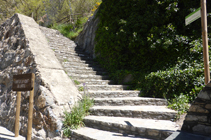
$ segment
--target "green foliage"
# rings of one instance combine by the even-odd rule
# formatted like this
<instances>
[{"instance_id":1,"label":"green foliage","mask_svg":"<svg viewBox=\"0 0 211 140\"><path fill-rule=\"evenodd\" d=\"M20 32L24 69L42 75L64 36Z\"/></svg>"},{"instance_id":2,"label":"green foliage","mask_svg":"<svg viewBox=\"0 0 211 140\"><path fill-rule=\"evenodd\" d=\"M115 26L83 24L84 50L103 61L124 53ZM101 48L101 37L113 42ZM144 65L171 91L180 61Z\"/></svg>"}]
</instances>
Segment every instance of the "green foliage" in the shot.
<instances>
[{"instance_id":1,"label":"green foliage","mask_svg":"<svg viewBox=\"0 0 211 140\"><path fill-rule=\"evenodd\" d=\"M75 85L79 85L81 83L79 81L75 80L74 81Z\"/></svg>"},{"instance_id":2,"label":"green foliage","mask_svg":"<svg viewBox=\"0 0 211 140\"><path fill-rule=\"evenodd\" d=\"M78 19L76 23L74 24L56 24L56 23L51 26L50 28L52 28L58 30L60 33L69 38L72 40L74 40L79 34L83 29L83 25L84 25L88 18L86 17Z\"/></svg>"},{"instance_id":3,"label":"green foliage","mask_svg":"<svg viewBox=\"0 0 211 140\"><path fill-rule=\"evenodd\" d=\"M84 91L84 87L82 86L77 89L80 91Z\"/></svg>"},{"instance_id":4,"label":"green foliage","mask_svg":"<svg viewBox=\"0 0 211 140\"><path fill-rule=\"evenodd\" d=\"M69 60L65 59L62 61L66 62Z\"/></svg>"},{"instance_id":5,"label":"green foliage","mask_svg":"<svg viewBox=\"0 0 211 140\"><path fill-rule=\"evenodd\" d=\"M115 72L110 74L110 76L116 83L121 84L122 84L123 80L125 77L126 76L132 73L133 72L131 72L127 70L119 70L115 71Z\"/></svg>"},{"instance_id":6,"label":"green foliage","mask_svg":"<svg viewBox=\"0 0 211 140\"><path fill-rule=\"evenodd\" d=\"M16 0L16 4L17 4L16 8L16 12L19 13L23 14L27 16L32 17L36 20L34 21L38 21L44 14L45 16L45 10L44 3L48 1L46 0L35 0L37 1L33 0Z\"/></svg>"},{"instance_id":7,"label":"green foliage","mask_svg":"<svg viewBox=\"0 0 211 140\"><path fill-rule=\"evenodd\" d=\"M8 18L10 17L15 13L15 9L16 3L14 0L0 0L0 24Z\"/></svg>"},{"instance_id":8,"label":"green foliage","mask_svg":"<svg viewBox=\"0 0 211 140\"><path fill-rule=\"evenodd\" d=\"M112 0L104 0L100 6L98 14L100 21L96 34L96 42L95 50L98 55L97 58L98 62L111 73L110 77L119 83L127 74L132 74L134 78L133 84L134 84L133 88L143 91L141 96L144 96L174 98L174 94L178 96L182 93L191 97L194 98L199 90L204 83L202 50L201 31L201 21L197 20L186 27L184 23L185 16L197 9L200 3L196 0L192 1L184 0L179 0L175 1L169 0L164 0L160 1L154 0L132 0L134 1L122 0L117 2Z\"/></svg>"},{"instance_id":9,"label":"green foliage","mask_svg":"<svg viewBox=\"0 0 211 140\"><path fill-rule=\"evenodd\" d=\"M178 111L178 115L177 118L182 114L186 113L188 111L189 107L189 97L188 95L184 95L182 92L179 96L175 95L173 99L168 102L169 103L168 108L170 108Z\"/></svg>"},{"instance_id":10,"label":"green foliage","mask_svg":"<svg viewBox=\"0 0 211 140\"><path fill-rule=\"evenodd\" d=\"M65 111L64 113L65 117L63 122L64 128L63 127L64 133L64 135L67 137L69 137L71 133L71 129L76 129L80 127L84 126L83 119L86 115L89 115L89 108L93 106L94 102L93 99L90 98L89 95L84 94L82 100L80 100L76 105L75 104L71 110L71 113Z\"/></svg>"},{"instance_id":11,"label":"green foliage","mask_svg":"<svg viewBox=\"0 0 211 140\"><path fill-rule=\"evenodd\" d=\"M163 70L175 65L178 57L185 58L189 53L190 46L188 44L194 39L201 37L201 30L200 22L196 22L196 30L190 29L184 25L184 18L185 16L183 12L189 13L188 6L197 6L198 2L189 2L185 1L173 2L170 0L159 2L155 0L150 1L146 0L136 0L132 1L123 0L117 3L117 2L110 0L106 0L101 4L98 16L100 17L100 22L96 38L97 43L96 48L96 52L101 54L99 58L109 71L114 71L123 69L136 71L139 70L146 72L157 71L158 69ZM186 6L186 8L180 8L186 4L191 4ZM189 34L193 34L191 38L188 37Z\"/></svg>"}]
</instances>

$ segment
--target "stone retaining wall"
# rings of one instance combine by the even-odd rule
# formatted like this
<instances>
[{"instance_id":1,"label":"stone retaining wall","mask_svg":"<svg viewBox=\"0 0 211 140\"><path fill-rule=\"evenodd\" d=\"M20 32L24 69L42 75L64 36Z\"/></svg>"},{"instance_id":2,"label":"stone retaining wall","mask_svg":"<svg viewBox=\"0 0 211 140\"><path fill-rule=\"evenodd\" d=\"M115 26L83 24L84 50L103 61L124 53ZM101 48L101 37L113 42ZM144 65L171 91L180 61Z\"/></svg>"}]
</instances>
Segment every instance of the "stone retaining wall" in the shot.
<instances>
[{"instance_id":1,"label":"stone retaining wall","mask_svg":"<svg viewBox=\"0 0 211 140\"><path fill-rule=\"evenodd\" d=\"M184 121L182 128L182 130L187 131L193 133L207 135L211 135L211 83L208 83L203 89L198 95L198 96L189 109L189 110Z\"/></svg>"},{"instance_id":2,"label":"stone retaining wall","mask_svg":"<svg viewBox=\"0 0 211 140\"><path fill-rule=\"evenodd\" d=\"M35 83L34 105L33 120L33 130L32 139L45 139L48 137L54 137L60 134L62 126L62 117L64 109L70 110L70 106L74 104L80 94L77 89L69 77L65 73L59 62L56 58L54 52L49 48L47 40L40 30L38 25L32 18L24 16L20 14L16 14L0 26L0 125L14 132L15 117L16 109L16 92L12 91L12 81L13 75L29 73L35 73L36 78ZM20 119L20 135L27 136L28 109L29 105L29 92L22 92Z\"/></svg>"},{"instance_id":3,"label":"stone retaining wall","mask_svg":"<svg viewBox=\"0 0 211 140\"><path fill-rule=\"evenodd\" d=\"M97 29L97 26L99 22L99 18L97 17L96 16L96 15L98 11L99 10L96 10L93 16L88 19L88 20L85 24L83 30L77 37L75 40L75 41L79 48L80 48L91 55L94 59L96 55L95 52L94 48L96 43L95 40L95 33Z\"/></svg>"}]
</instances>

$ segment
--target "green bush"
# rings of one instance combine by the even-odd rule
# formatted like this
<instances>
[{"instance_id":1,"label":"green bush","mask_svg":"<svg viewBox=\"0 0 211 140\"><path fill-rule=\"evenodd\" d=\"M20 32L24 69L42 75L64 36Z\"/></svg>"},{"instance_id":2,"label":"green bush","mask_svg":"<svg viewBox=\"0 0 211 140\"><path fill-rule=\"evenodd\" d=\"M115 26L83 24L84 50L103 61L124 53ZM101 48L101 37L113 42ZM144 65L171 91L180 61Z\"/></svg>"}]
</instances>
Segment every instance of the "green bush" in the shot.
<instances>
[{"instance_id":1,"label":"green bush","mask_svg":"<svg viewBox=\"0 0 211 140\"><path fill-rule=\"evenodd\" d=\"M134 1L122 0L117 2L112 0L104 0L100 6L98 14L100 21L96 34L96 42L95 50L98 55L97 60L103 67L109 71L110 77L118 83L121 82L125 75L132 74L134 79L132 88L141 90L141 96L173 98L180 95L182 93L191 97L192 101L203 84L204 85L202 45L201 36L201 21L197 20L185 27L185 16L197 9L201 4L196 0L191 1L185 0L179 0L175 1L169 0L163 0L159 1L155 0L132 0ZM211 4L211 3L208 3L208 8Z\"/></svg>"},{"instance_id":2,"label":"green bush","mask_svg":"<svg viewBox=\"0 0 211 140\"><path fill-rule=\"evenodd\" d=\"M203 86L204 80L203 73L203 69L196 69L192 67L184 70L177 69L175 68L167 71L163 71L153 72L145 76L145 78L140 82L140 86L142 91L142 96L159 97L173 98L175 93L177 95L184 92L185 94L189 95L190 91L192 91L192 89L196 90L197 87L199 87Z\"/></svg>"},{"instance_id":3,"label":"green bush","mask_svg":"<svg viewBox=\"0 0 211 140\"><path fill-rule=\"evenodd\" d=\"M178 111L178 115L177 118L179 118L181 114L183 114L188 111L189 107L189 96L185 95L181 93L179 96L176 96L175 94L174 99L170 100L169 103L168 108L170 108Z\"/></svg>"},{"instance_id":4,"label":"green bush","mask_svg":"<svg viewBox=\"0 0 211 140\"><path fill-rule=\"evenodd\" d=\"M84 25L88 18L86 17L81 17L83 18L79 18L76 22L77 23L71 24L53 24L50 28L58 30L60 33L69 38L72 40L74 40L79 34L83 29L83 25Z\"/></svg>"}]
</instances>

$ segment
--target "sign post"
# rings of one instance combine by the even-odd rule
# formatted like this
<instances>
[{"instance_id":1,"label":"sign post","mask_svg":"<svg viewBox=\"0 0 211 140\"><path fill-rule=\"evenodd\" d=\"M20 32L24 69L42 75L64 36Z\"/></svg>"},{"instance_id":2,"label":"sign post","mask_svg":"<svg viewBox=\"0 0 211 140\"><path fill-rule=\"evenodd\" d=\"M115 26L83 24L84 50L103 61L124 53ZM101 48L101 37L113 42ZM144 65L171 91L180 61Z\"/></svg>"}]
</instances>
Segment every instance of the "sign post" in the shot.
<instances>
[{"instance_id":1,"label":"sign post","mask_svg":"<svg viewBox=\"0 0 211 140\"><path fill-rule=\"evenodd\" d=\"M201 7L199 8L194 12L185 17L185 22L186 26L196 20L201 17L202 34L203 46L203 50L204 66L205 83L205 85L210 81L210 77L209 62L208 44L207 29L207 15L206 4L206 0L201 0Z\"/></svg>"},{"instance_id":2,"label":"sign post","mask_svg":"<svg viewBox=\"0 0 211 140\"><path fill-rule=\"evenodd\" d=\"M34 87L35 75L32 73L28 74L14 75L13 78L13 85L12 87L13 91L17 91L17 101L16 112L15 129L15 137L18 137L19 135L19 119L20 113L21 95L21 91L30 91L29 111L28 122L28 127L27 140L31 140L32 129L32 125L33 109L33 103L34 91Z\"/></svg>"},{"instance_id":3,"label":"sign post","mask_svg":"<svg viewBox=\"0 0 211 140\"><path fill-rule=\"evenodd\" d=\"M19 90L17 93L17 101L16 112L15 125L15 137L18 137L19 135L19 121L20 111L21 97L21 93Z\"/></svg>"},{"instance_id":4,"label":"sign post","mask_svg":"<svg viewBox=\"0 0 211 140\"><path fill-rule=\"evenodd\" d=\"M31 140L32 131L32 127L33 113L33 104L34 100L33 102L34 94L34 87L30 92L29 104L29 108L28 121L28 127L27 140ZM32 73L32 85L34 85L35 77L34 73L33 75Z\"/></svg>"},{"instance_id":5,"label":"sign post","mask_svg":"<svg viewBox=\"0 0 211 140\"><path fill-rule=\"evenodd\" d=\"M210 77L209 62L208 46L207 28L207 15L206 4L206 0L201 0L201 16L202 32L203 46L203 50L204 66L204 70L205 80L205 84L206 84L210 81Z\"/></svg>"}]
</instances>

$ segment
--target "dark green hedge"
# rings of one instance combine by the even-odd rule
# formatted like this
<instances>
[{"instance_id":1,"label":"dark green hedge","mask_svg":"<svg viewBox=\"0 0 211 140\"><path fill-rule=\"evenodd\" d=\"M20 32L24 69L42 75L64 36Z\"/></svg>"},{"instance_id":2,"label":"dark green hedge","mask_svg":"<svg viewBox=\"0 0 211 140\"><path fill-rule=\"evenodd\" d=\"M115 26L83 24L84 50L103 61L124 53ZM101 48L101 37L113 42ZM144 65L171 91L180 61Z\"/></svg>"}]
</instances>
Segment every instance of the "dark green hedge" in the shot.
<instances>
[{"instance_id":1,"label":"dark green hedge","mask_svg":"<svg viewBox=\"0 0 211 140\"><path fill-rule=\"evenodd\" d=\"M192 12L200 6L200 1L196 0L139 0L119 0L118 2L113 0L103 0L98 13L100 19L100 23L97 32L96 39L97 43L95 49L98 54L100 54L97 59L111 74L112 78L118 81L121 81L124 72L131 73L135 76L133 83L143 91L145 92L145 95L158 96L172 94L188 93L196 88L194 87L203 85L203 67L201 67L202 59L202 49L197 50L196 48L201 46L200 42L201 34L201 21L197 20L188 26L185 26L185 16ZM199 64L191 68L181 64L184 60L187 65L196 63ZM193 79L199 79L200 84L194 84L197 80ZM163 82L169 82L166 84ZM154 83L159 83L155 85Z\"/></svg>"}]
</instances>

